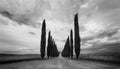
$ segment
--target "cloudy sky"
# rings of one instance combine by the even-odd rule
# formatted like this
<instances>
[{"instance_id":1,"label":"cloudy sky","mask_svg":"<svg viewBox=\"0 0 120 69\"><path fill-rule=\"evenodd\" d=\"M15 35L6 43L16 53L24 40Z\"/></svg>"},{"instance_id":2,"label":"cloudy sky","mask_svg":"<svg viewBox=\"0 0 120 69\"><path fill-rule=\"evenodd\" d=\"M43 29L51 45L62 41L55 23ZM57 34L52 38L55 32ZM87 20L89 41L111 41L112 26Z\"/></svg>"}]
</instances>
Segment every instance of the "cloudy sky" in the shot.
<instances>
[{"instance_id":1,"label":"cloudy sky","mask_svg":"<svg viewBox=\"0 0 120 69\"><path fill-rule=\"evenodd\" d=\"M0 53L20 53L24 54L29 53L39 53L40 40L41 30L41 26L43 19L46 19L47 29L47 33L50 29L52 32L53 37L55 40L59 50L61 51L69 34L70 29L73 29L73 19L75 14L77 13L79 14L79 18L80 34L82 41L82 53L86 53L103 52L120 52L120 35L120 12L120 0L0 0Z\"/></svg>"}]
</instances>

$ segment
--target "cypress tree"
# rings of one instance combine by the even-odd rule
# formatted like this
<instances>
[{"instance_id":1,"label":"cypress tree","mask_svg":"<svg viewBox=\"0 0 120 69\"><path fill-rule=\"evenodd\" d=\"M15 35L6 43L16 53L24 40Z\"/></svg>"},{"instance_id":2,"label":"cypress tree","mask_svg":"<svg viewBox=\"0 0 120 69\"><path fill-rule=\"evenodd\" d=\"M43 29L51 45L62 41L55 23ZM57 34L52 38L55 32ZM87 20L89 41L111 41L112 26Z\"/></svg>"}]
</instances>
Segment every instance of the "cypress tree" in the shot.
<instances>
[{"instance_id":1,"label":"cypress tree","mask_svg":"<svg viewBox=\"0 0 120 69\"><path fill-rule=\"evenodd\" d=\"M70 57L70 48L69 41L69 37L68 37L65 44L64 48L62 52L62 56L65 57Z\"/></svg>"},{"instance_id":2,"label":"cypress tree","mask_svg":"<svg viewBox=\"0 0 120 69\"><path fill-rule=\"evenodd\" d=\"M41 54L41 58L44 59L45 55L45 51L46 41L46 24L44 19L42 26L41 37L41 46L40 50Z\"/></svg>"},{"instance_id":3,"label":"cypress tree","mask_svg":"<svg viewBox=\"0 0 120 69\"><path fill-rule=\"evenodd\" d=\"M56 51L56 46L54 40L53 41L53 57L56 57L57 49Z\"/></svg>"},{"instance_id":4,"label":"cypress tree","mask_svg":"<svg viewBox=\"0 0 120 69\"><path fill-rule=\"evenodd\" d=\"M56 45L54 39L53 42L53 57L55 57L59 56L59 53Z\"/></svg>"},{"instance_id":5,"label":"cypress tree","mask_svg":"<svg viewBox=\"0 0 120 69\"><path fill-rule=\"evenodd\" d=\"M76 14L74 18L74 34L75 38L74 36L75 44L75 51L76 57L78 60L78 58L80 54L80 42L79 29L78 16L78 14Z\"/></svg>"},{"instance_id":6,"label":"cypress tree","mask_svg":"<svg viewBox=\"0 0 120 69\"><path fill-rule=\"evenodd\" d=\"M68 36L67 42L68 52L68 57L70 57L70 41Z\"/></svg>"},{"instance_id":7,"label":"cypress tree","mask_svg":"<svg viewBox=\"0 0 120 69\"><path fill-rule=\"evenodd\" d=\"M52 36L50 34L50 48L49 48L50 50L49 54L50 52L50 57L52 57L53 46L52 45Z\"/></svg>"},{"instance_id":8,"label":"cypress tree","mask_svg":"<svg viewBox=\"0 0 120 69\"><path fill-rule=\"evenodd\" d=\"M70 35L70 55L72 59L73 56L73 32L71 28Z\"/></svg>"},{"instance_id":9,"label":"cypress tree","mask_svg":"<svg viewBox=\"0 0 120 69\"><path fill-rule=\"evenodd\" d=\"M50 55L50 50L51 44L51 40L50 35L51 37L51 33L49 30L48 39L47 51L47 56L49 59Z\"/></svg>"},{"instance_id":10,"label":"cypress tree","mask_svg":"<svg viewBox=\"0 0 120 69\"><path fill-rule=\"evenodd\" d=\"M66 51L67 47L67 39L64 46L64 47L61 54L63 57L67 57L67 49Z\"/></svg>"},{"instance_id":11,"label":"cypress tree","mask_svg":"<svg viewBox=\"0 0 120 69\"><path fill-rule=\"evenodd\" d=\"M59 52L57 48L57 45L55 43L55 57L58 57L59 56Z\"/></svg>"},{"instance_id":12,"label":"cypress tree","mask_svg":"<svg viewBox=\"0 0 120 69\"><path fill-rule=\"evenodd\" d=\"M51 53L51 57L55 57L53 56L54 52L54 48L53 41L53 37L51 41L53 42L51 42L52 46L51 45L52 48Z\"/></svg>"},{"instance_id":13,"label":"cypress tree","mask_svg":"<svg viewBox=\"0 0 120 69\"><path fill-rule=\"evenodd\" d=\"M53 52L52 56L55 57L55 52L56 54L55 50L54 39L53 41Z\"/></svg>"}]
</instances>

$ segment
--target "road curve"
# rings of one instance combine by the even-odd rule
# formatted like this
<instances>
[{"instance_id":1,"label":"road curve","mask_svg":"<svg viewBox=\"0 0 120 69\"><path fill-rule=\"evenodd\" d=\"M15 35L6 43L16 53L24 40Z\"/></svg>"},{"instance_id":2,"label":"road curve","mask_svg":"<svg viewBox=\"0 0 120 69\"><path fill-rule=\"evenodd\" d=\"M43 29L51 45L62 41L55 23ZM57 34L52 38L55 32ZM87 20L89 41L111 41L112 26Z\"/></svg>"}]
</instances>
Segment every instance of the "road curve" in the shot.
<instances>
[{"instance_id":1,"label":"road curve","mask_svg":"<svg viewBox=\"0 0 120 69\"><path fill-rule=\"evenodd\" d=\"M120 69L120 65L107 64L107 63L94 62L90 61L82 60L77 61L79 60L73 60L61 57L56 58L47 60L41 60L43 61L39 60L27 61L15 63L8 64L4 64L0 65L0 69Z\"/></svg>"}]
</instances>

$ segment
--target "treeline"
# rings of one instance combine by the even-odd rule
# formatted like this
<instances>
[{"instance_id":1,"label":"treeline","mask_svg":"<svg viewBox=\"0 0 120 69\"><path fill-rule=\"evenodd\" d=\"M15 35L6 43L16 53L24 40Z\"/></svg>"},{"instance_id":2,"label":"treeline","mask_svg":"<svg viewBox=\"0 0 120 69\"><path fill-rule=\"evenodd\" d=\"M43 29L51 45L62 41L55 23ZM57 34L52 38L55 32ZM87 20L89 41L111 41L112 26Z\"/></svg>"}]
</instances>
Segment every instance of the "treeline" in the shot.
<instances>
[{"instance_id":1,"label":"treeline","mask_svg":"<svg viewBox=\"0 0 120 69\"><path fill-rule=\"evenodd\" d=\"M59 56L59 52L56 45L54 40L51 35L51 32L49 31L48 37L48 41L47 44L48 42L47 49L47 55L48 59L50 57L58 57ZM45 19L42 24L41 37L40 49L40 53L42 54L40 54L42 59L44 59L44 58L46 54L46 24Z\"/></svg>"},{"instance_id":2,"label":"treeline","mask_svg":"<svg viewBox=\"0 0 120 69\"><path fill-rule=\"evenodd\" d=\"M51 35L51 32L49 30L48 40L47 51L47 55L48 59L50 57L55 57L59 56L59 52L56 45L54 40Z\"/></svg>"},{"instance_id":3,"label":"treeline","mask_svg":"<svg viewBox=\"0 0 120 69\"><path fill-rule=\"evenodd\" d=\"M77 13L74 17L74 34L72 29L71 28L70 33L70 34L67 39L65 43L65 45L63 51L61 53L62 56L65 57L69 57L73 58L74 54L74 52L77 59L78 59L80 54L81 48L81 39L79 33L79 26L78 19L78 15ZM43 60L46 55L46 51L47 51L47 56L48 58L51 57L55 57L59 56L59 52L56 45L54 40L52 36L51 35L51 31L49 31L47 45L47 47L46 46L46 23L44 19L42 26L41 39L40 47L41 45L40 49L41 57ZM74 35L74 41L73 38L73 33ZM45 49L47 48L48 49L47 50Z\"/></svg>"},{"instance_id":4,"label":"treeline","mask_svg":"<svg viewBox=\"0 0 120 69\"><path fill-rule=\"evenodd\" d=\"M75 53L77 60L80 54L81 48L80 49L81 46L80 41L81 43L81 39L79 33L79 26L78 19L78 15L77 13L74 17L74 47L73 46L73 32L71 28L70 34L70 38L68 35L68 37L65 44L64 48L61 54L63 57L71 57L72 58L74 53L73 50L73 48L75 48Z\"/></svg>"}]
</instances>

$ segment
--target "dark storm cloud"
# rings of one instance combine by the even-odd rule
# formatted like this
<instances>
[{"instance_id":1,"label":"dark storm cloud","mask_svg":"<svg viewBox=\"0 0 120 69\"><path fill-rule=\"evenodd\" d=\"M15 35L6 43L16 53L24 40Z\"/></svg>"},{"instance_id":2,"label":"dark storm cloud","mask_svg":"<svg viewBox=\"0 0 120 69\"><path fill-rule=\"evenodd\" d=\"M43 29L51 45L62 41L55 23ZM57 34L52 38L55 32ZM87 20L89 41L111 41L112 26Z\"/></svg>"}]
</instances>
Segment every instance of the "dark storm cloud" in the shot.
<instances>
[{"instance_id":1,"label":"dark storm cloud","mask_svg":"<svg viewBox=\"0 0 120 69\"><path fill-rule=\"evenodd\" d=\"M10 18L8 19L12 19L12 17L13 15L7 11L1 11L0 14L2 14L4 16Z\"/></svg>"},{"instance_id":2,"label":"dark storm cloud","mask_svg":"<svg viewBox=\"0 0 120 69\"><path fill-rule=\"evenodd\" d=\"M14 1L5 0L7 1L1 0L0 3L1 1L0 6L0 14L6 17L7 17L12 20L17 22L18 24L22 24L31 25L31 26L37 22L35 22L39 16L40 17L41 17L42 11L41 10L41 6L39 5L43 5L41 3L43 2L39 0L31 0L33 1L25 0L26 1L22 0L21 1L13 0Z\"/></svg>"},{"instance_id":3,"label":"dark storm cloud","mask_svg":"<svg viewBox=\"0 0 120 69\"><path fill-rule=\"evenodd\" d=\"M72 23L74 14L78 12L79 12L80 6L82 4L83 0L61 0L63 1L57 0L31 0L32 1L27 0L23 0L19 1L15 0L12 1L6 0L7 1L1 0L0 3L1 1L0 6L0 11L1 15L2 15L9 18L10 19L19 23L19 24L34 25L34 23L37 23L34 21L39 20L43 20L45 18L48 20L55 20L62 21L64 23Z\"/></svg>"},{"instance_id":4,"label":"dark storm cloud","mask_svg":"<svg viewBox=\"0 0 120 69\"><path fill-rule=\"evenodd\" d=\"M93 40L95 38L93 37L84 37L86 38L82 38L82 42L87 42L85 41Z\"/></svg>"},{"instance_id":5,"label":"dark storm cloud","mask_svg":"<svg viewBox=\"0 0 120 69\"><path fill-rule=\"evenodd\" d=\"M106 52L119 52L120 53L119 49L120 51L120 42L116 42L114 43L108 43L101 45L101 49L102 48L106 49L101 51L102 53L103 51Z\"/></svg>"},{"instance_id":6,"label":"dark storm cloud","mask_svg":"<svg viewBox=\"0 0 120 69\"><path fill-rule=\"evenodd\" d=\"M97 39L98 38L108 37L108 38L113 36L113 35L117 34L119 29L109 29L107 30L106 30L102 32L101 32L97 35Z\"/></svg>"},{"instance_id":7,"label":"dark storm cloud","mask_svg":"<svg viewBox=\"0 0 120 69\"><path fill-rule=\"evenodd\" d=\"M36 35L36 33L32 32L27 32L32 35Z\"/></svg>"},{"instance_id":8,"label":"dark storm cloud","mask_svg":"<svg viewBox=\"0 0 120 69\"><path fill-rule=\"evenodd\" d=\"M110 29L104 30L97 34L96 36L86 37L82 39L83 42L86 41L92 40L97 38L101 38L101 39L105 37L111 38L113 36L118 33L119 33L119 28L115 29Z\"/></svg>"}]
</instances>

